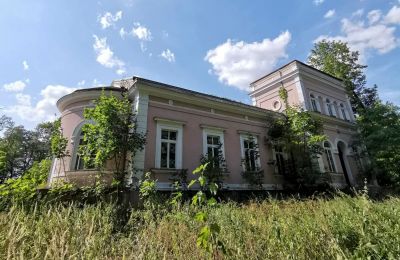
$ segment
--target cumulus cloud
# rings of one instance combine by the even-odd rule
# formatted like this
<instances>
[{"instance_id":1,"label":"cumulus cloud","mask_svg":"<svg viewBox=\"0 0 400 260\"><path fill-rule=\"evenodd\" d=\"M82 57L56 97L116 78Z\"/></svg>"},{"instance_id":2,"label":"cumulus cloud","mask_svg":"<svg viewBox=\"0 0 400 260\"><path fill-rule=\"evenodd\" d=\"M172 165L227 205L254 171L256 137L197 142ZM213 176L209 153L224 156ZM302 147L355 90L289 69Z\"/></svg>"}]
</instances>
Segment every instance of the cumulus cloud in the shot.
<instances>
[{"instance_id":1,"label":"cumulus cloud","mask_svg":"<svg viewBox=\"0 0 400 260\"><path fill-rule=\"evenodd\" d=\"M400 24L400 6L393 6L389 11L385 17L385 22L395 24ZM400 4L400 1L399 2Z\"/></svg>"},{"instance_id":2,"label":"cumulus cloud","mask_svg":"<svg viewBox=\"0 0 400 260\"><path fill-rule=\"evenodd\" d=\"M124 74L126 71L125 67L125 63L117 57L116 57L111 49L107 43L107 39L106 37L102 38L97 37L99 36L93 35L95 42L93 45L93 48L97 56L96 58L97 62L104 66L104 67L109 68L116 69L116 74L120 75Z\"/></svg>"},{"instance_id":3,"label":"cumulus cloud","mask_svg":"<svg viewBox=\"0 0 400 260\"><path fill-rule=\"evenodd\" d=\"M29 66L26 60L25 59L22 63L24 71L25 70L29 70Z\"/></svg>"},{"instance_id":4,"label":"cumulus cloud","mask_svg":"<svg viewBox=\"0 0 400 260\"><path fill-rule=\"evenodd\" d=\"M98 19L102 27L102 29L105 29L111 26L114 26L116 22L122 18L122 11L119 11L114 14L114 15L111 13L110 12L106 12L104 15L100 16L99 17Z\"/></svg>"},{"instance_id":5,"label":"cumulus cloud","mask_svg":"<svg viewBox=\"0 0 400 260\"><path fill-rule=\"evenodd\" d=\"M376 52L380 54L384 54L389 52L399 46L399 39L395 36L396 27L388 24L389 19L392 23L394 21L393 16L388 14L393 13L393 7L384 18L382 18L381 10L373 10L368 13L366 19L363 16L363 11L358 10L355 15L355 12L350 19L346 18L342 19L341 34L336 36L321 35L314 41L316 42L324 39L327 40L339 40L348 43L350 48L360 52L360 57L363 62L365 62L367 57L372 53Z\"/></svg>"},{"instance_id":6,"label":"cumulus cloud","mask_svg":"<svg viewBox=\"0 0 400 260\"><path fill-rule=\"evenodd\" d=\"M26 83L23 81L19 80L14 82L4 84L3 87L5 91L10 92L20 92L24 90L26 86ZM29 82L29 81L30 80L26 81Z\"/></svg>"},{"instance_id":7,"label":"cumulus cloud","mask_svg":"<svg viewBox=\"0 0 400 260\"><path fill-rule=\"evenodd\" d=\"M235 42L230 39L215 48L208 51L204 59L212 65L212 69L209 72L217 75L219 81L230 86L236 87L242 90L248 90L249 86L249 83L266 74L273 70L280 60L287 57L286 49L291 39L291 34L287 30L274 39L264 39L260 42L247 43L243 41Z\"/></svg>"},{"instance_id":8,"label":"cumulus cloud","mask_svg":"<svg viewBox=\"0 0 400 260\"><path fill-rule=\"evenodd\" d=\"M322 2L323 4L325 0L314 0L313 3L317 6L322 4Z\"/></svg>"},{"instance_id":9,"label":"cumulus cloud","mask_svg":"<svg viewBox=\"0 0 400 260\"><path fill-rule=\"evenodd\" d=\"M175 62L175 56L173 52L172 52L168 49L165 50L159 55L168 61L169 62Z\"/></svg>"},{"instance_id":10,"label":"cumulus cloud","mask_svg":"<svg viewBox=\"0 0 400 260\"><path fill-rule=\"evenodd\" d=\"M335 11L336 10L332 9L328 11L327 11L324 16L324 18L331 18L335 15Z\"/></svg>"},{"instance_id":11,"label":"cumulus cloud","mask_svg":"<svg viewBox=\"0 0 400 260\"><path fill-rule=\"evenodd\" d=\"M133 36L137 37L139 40L144 41L151 41L152 39L152 35L150 30L144 26L143 26L139 23L134 23L134 28L133 26L132 32Z\"/></svg>"},{"instance_id":12,"label":"cumulus cloud","mask_svg":"<svg viewBox=\"0 0 400 260\"><path fill-rule=\"evenodd\" d=\"M18 93L16 96L17 104L9 107L5 109L5 113L18 116L23 120L34 122L38 123L44 121L54 120L58 111L56 107L56 103L59 98L76 90L76 88L72 88L64 86L58 85L49 85L42 89L40 94L41 98L36 104L32 104L30 95Z\"/></svg>"}]
</instances>

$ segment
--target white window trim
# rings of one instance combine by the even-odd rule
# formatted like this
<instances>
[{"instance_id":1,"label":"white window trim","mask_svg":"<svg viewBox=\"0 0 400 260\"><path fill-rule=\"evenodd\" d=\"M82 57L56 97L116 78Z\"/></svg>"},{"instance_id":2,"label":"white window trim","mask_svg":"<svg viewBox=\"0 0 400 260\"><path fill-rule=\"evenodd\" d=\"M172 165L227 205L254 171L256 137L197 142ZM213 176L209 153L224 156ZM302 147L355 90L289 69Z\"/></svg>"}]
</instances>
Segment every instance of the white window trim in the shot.
<instances>
[{"instance_id":1,"label":"white window trim","mask_svg":"<svg viewBox=\"0 0 400 260\"><path fill-rule=\"evenodd\" d=\"M310 106L313 111L318 112L322 113L322 112L318 96L317 97L314 93L310 93L309 97L310 99ZM313 99L315 101L316 107L316 111L314 109L312 103Z\"/></svg>"},{"instance_id":2,"label":"white window trim","mask_svg":"<svg viewBox=\"0 0 400 260\"><path fill-rule=\"evenodd\" d=\"M244 142L245 140L249 140L251 139L250 136L252 136L256 146L257 144L258 146L258 135L240 134L240 138L241 156L241 160L245 160L245 155ZM256 163L261 169L260 157L259 155L258 158L256 159ZM245 164L242 163L242 167L243 171L246 171ZM259 153L259 148L258 151Z\"/></svg>"},{"instance_id":3,"label":"white window trim","mask_svg":"<svg viewBox=\"0 0 400 260\"><path fill-rule=\"evenodd\" d=\"M176 156L175 169L182 169L182 154L183 132L183 125L178 123L171 123L173 122L168 123L159 121L158 123L157 121L156 138L156 144L155 163L155 167L157 168L161 168L161 132L163 129L177 131L176 150Z\"/></svg>"},{"instance_id":4,"label":"white window trim","mask_svg":"<svg viewBox=\"0 0 400 260\"><path fill-rule=\"evenodd\" d=\"M327 166L328 170L327 172L324 168L325 173L326 172L333 173L337 173L338 169L336 163L334 154L333 150L333 146L331 142L327 140L322 143L322 148L323 146L324 151L323 155L327 157L326 154L326 150L330 150L330 152L332 157L332 161L334 168L334 172L330 172L329 170L329 160L330 159L326 158L326 161L328 164ZM327 148L324 146L325 142L328 142L330 146L330 148Z\"/></svg>"},{"instance_id":5,"label":"white window trim","mask_svg":"<svg viewBox=\"0 0 400 260\"><path fill-rule=\"evenodd\" d=\"M222 145L222 147L221 148L223 157L225 158L225 154L224 135L224 131L222 130L207 128L203 128L203 155L206 155L208 151L207 150L207 135L210 135L217 136L220 138L220 142Z\"/></svg>"},{"instance_id":6,"label":"white window trim","mask_svg":"<svg viewBox=\"0 0 400 260\"><path fill-rule=\"evenodd\" d=\"M279 171L276 158L276 155L279 153L283 156L284 160L287 160L288 159L288 155L283 150L283 146L282 148L282 152L277 152L276 153L275 146L274 144L272 147L272 151L273 159L275 162L274 169L274 173L275 175L279 175Z\"/></svg>"}]
</instances>

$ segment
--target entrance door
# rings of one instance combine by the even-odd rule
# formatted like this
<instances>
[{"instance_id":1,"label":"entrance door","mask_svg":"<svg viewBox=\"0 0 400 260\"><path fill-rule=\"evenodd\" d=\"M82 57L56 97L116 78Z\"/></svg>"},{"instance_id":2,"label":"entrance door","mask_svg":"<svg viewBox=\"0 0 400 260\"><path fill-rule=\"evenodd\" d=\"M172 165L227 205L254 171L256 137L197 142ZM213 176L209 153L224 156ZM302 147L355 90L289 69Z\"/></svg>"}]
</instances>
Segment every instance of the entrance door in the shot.
<instances>
[{"instance_id":1,"label":"entrance door","mask_svg":"<svg viewBox=\"0 0 400 260\"><path fill-rule=\"evenodd\" d=\"M338 147L338 149L340 161L343 171L346 181L347 185L350 186L351 186L351 183L348 175L348 171L346 167L345 159L347 159L344 156L344 152L345 148L343 143L339 141L337 149Z\"/></svg>"}]
</instances>

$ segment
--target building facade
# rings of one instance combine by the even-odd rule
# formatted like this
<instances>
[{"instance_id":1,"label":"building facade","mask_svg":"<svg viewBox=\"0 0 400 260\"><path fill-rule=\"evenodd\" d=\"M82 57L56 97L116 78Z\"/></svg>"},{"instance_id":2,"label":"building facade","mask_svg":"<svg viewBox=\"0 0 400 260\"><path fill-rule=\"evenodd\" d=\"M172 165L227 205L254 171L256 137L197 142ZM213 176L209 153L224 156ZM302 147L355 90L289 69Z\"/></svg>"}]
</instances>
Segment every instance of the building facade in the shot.
<instances>
[{"instance_id":1,"label":"building facade","mask_svg":"<svg viewBox=\"0 0 400 260\"><path fill-rule=\"evenodd\" d=\"M285 152L270 142L268 135L269 120L281 116L285 106L279 96L278 92L281 87L287 89L289 105L295 105L312 112L314 116L321 119L327 140L322 145L325 152L317 159L321 173L327 176L332 186L340 188L350 185L356 185L360 182L362 165L352 148L353 140L356 130L350 104L341 81L298 61L292 61L279 69L251 83L250 87L253 104L249 105L223 98L197 92L137 77L112 82L112 86L104 88L106 93L110 91L119 96L122 88L127 89L129 97L133 102L133 109L136 114L137 131L147 134L147 142L143 150L135 154L130 173L126 178L128 183L137 184L145 172L151 172L156 180L159 190L171 190L171 176L180 171L187 170L189 180L193 178L191 173L200 163L200 158L207 154L222 153L226 163L227 173L224 177L224 188L234 190L253 189L242 176L243 172L252 170L256 167L263 171L262 188L266 190L278 190L284 188L285 180L282 171L282 164L286 156ZM97 171L85 169L78 152L83 136L81 129L86 122L83 117L84 108L93 105L93 100L100 96L103 88L90 88L76 91L61 98L57 104L61 114L63 134L69 140L68 149L70 156L63 159L55 159L49 176L50 184L58 180L66 180L82 185L92 184L96 179ZM109 182L112 178L112 164L107 164L101 177Z\"/></svg>"}]
</instances>

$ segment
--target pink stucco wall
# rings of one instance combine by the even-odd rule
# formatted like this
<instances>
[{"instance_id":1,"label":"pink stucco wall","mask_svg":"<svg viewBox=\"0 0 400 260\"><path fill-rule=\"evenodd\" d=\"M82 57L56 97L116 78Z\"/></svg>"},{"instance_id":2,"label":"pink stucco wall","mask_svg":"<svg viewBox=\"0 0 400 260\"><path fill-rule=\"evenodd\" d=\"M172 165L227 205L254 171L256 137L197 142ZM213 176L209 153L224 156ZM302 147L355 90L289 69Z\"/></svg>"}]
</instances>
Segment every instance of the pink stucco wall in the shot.
<instances>
[{"instance_id":1,"label":"pink stucco wall","mask_svg":"<svg viewBox=\"0 0 400 260\"><path fill-rule=\"evenodd\" d=\"M183 129L183 139L182 168L188 169L189 179L193 178L191 173L200 163L200 158L203 152L203 130L199 125L203 125L225 128L224 135L225 157L229 173L224 182L234 184L241 184L246 183L241 176L242 169L241 160L241 156L240 135L237 130L246 131L253 133L259 133L258 140L260 155L260 162L261 166L265 171L264 183L275 183L276 179L273 175L273 168L267 165L267 161L271 159L272 156L268 146L263 143L267 133L267 129L265 124L224 116L181 108L150 101L148 111L148 123L147 144L145 150L146 161L145 162L145 169L148 170L155 167L156 133L157 122L153 119L156 117L185 122ZM160 173L155 176L160 181L168 181L169 175Z\"/></svg>"}]
</instances>

